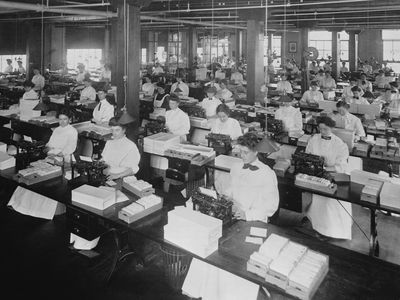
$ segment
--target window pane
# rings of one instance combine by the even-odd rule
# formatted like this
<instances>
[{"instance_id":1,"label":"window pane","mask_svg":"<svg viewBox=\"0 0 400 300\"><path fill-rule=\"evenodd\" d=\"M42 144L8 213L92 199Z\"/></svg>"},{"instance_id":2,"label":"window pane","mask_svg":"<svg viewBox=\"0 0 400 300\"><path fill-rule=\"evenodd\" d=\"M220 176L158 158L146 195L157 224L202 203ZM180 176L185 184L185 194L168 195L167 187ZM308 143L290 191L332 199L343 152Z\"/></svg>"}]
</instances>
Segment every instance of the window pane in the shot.
<instances>
[{"instance_id":1,"label":"window pane","mask_svg":"<svg viewBox=\"0 0 400 300\"><path fill-rule=\"evenodd\" d=\"M395 39L400 40L400 30L382 30L382 39L385 40L393 40Z\"/></svg>"}]
</instances>

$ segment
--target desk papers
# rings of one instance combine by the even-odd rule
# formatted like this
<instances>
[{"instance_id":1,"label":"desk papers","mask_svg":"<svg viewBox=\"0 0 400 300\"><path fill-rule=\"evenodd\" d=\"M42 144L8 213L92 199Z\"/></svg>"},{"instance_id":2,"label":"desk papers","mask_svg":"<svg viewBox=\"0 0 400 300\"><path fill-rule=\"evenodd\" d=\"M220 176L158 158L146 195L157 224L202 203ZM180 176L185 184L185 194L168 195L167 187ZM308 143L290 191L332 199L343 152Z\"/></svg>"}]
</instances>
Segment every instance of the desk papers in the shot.
<instances>
[{"instance_id":1,"label":"desk papers","mask_svg":"<svg viewBox=\"0 0 400 300\"><path fill-rule=\"evenodd\" d=\"M100 210L103 210L114 204L116 195L115 191L112 191L100 188L95 187L85 184L71 191L72 197L72 202L80 203Z\"/></svg>"}]
</instances>

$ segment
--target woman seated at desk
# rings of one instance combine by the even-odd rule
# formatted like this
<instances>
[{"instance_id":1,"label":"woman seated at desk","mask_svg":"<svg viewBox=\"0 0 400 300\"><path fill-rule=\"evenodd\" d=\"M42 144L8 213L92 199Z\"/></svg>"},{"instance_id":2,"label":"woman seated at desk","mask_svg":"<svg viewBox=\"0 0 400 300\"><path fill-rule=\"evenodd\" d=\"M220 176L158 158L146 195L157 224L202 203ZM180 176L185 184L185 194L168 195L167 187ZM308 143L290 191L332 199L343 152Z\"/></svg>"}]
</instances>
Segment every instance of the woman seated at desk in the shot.
<instances>
[{"instance_id":1,"label":"woman seated at desk","mask_svg":"<svg viewBox=\"0 0 400 300\"><path fill-rule=\"evenodd\" d=\"M55 156L62 156L66 162L69 162L72 154L76 149L77 145L78 137L78 133L76 129L70 124L71 116L69 111L63 108L58 115L59 123L59 127L55 128L47 144L48 151L47 154Z\"/></svg>"},{"instance_id":2,"label":"woman seated at desk","mask_svg":"<svg viewBox=\"0 0 400 300\"><path fill-rule=\"evenodd\" d=\"M356 86L355 86L351 89L354 97L345 100L350 104L364 104L368 105L370 104L367 99L366 99L361 96L362 90L360 87Z\"/></svg>"},{"instance_id":3,"label":"woman seated at desk","mask_svg":"<svg viewBox=\"0 0 400 300\"><path fill-rule=\"evenodd\" d=\"M351 203L340 201L339 200L313 194L311 203L307 212L307 216L311 221L313 229L324 236L341 239L352 239L352 210ZM347 145L338 137L331 132L336 123L330 117L325 116L316 118L320 133L311 137L306 148L306 152L323 157L325 165L324 167L326 171L344 173L347 169L347 162L349 155L349 151Z\"/></svg>"},{"instance_id":4,"label":"woman seated at desk","mask_svg":"<svg viewBox=\"0 0 400 300\"><path fill-rule=\"evenodd\" d=\"M34 85L34 89L35 91L39 91L43 89L45 85L45 79L40 73L39 69L37 68L36 67L33 71L34 75L31 80Z\"/></svg>"},{"instance_id":5,"label":"woman seated at desk","mask_svg":"<svg viewBox=\"0 0 400 300\"><path fill-rule=\"evenodd\" d=\"M145 77L144 75L144 82L141 88L142 92L144 92L145 96L153 96L155 90L154 83L152 83L150 76L146 75Z\"/></svg>"},{"instance_id":6,"label":"woman seated at desk","mask_svg":"<svg viewBox=\"0 0 400 300\"><path fill-rule=\"evenodd\" d=\"M310 90L309 90L305 92L304 93L301 99L302 104L309 105L313 105L317 104L317 106L319 102L324 100L322 92L319 91L319 86L317 81L312 81L310 84Z\"/></svg>"},{"instance_id":7,"label":"woman seated at desk","mask_svg":"<svg viewBox=\"0 0 400 300\"><path fill-rule=\"evenodd\" d=\"M258 151L258 138L256 134L252 133L247 133L238 139L238 147L240 151L242 162L237 163L231 168L230 175L231 181L230 188L227 192L227 196L233 201L233 210L236 218L248 221L262 221L267 222L269 217L273 216L277 212L279 204L279 195L277 178L275 172L266 165L259 161L257 157ZM182 288L183 293L191 297L207 299L244 299L248 300L267 299L261 294L259 294L259 286L244 279L238 278L233 275L199 260L193 258L189 270Z\"/></svg>"},{"instance_id":8,"label":"woman seated at desk","mask_svg":"<svg viewBox=\"0 0 400 300\"><path fill-rule=\"evenodd\" d=\"M291 83L288 81L287 80L287 76L286 74L282 74L281 76L281 80L277 83L276 91L277 91L281 94L293 93L293 91Z\"/></svg>"},{"instance_id":9,"label":"woman seated at desk","mask_svg":"<svg viewBox=\"0 0 400 300\"><path fill-rule=\"evenodd\" d=\"M365 137L366 135L364 128L360 119L349 112L350 106L346 101L339 101L336 103L337 111L338 109L338 114L334 116L334 120L338 126L338 127L342 127L345 129L354 131L357 139L360 137Z\"/></svg>"},{"instance_id":10,"label":"woman seated at desk","mask_svg":"<svg viewBox=\"0 0 400 300\"><path fill-rule=\"evenodd\" d=\"M225 103L233 101L233 94L227 87L228 84L226 79L224 79L220 81L220 89L221 90L217 91L216 97L220 99Z\"/></svg>"},{"instance_id":11,"label":"woman seated at desk","mask_svg":"<svg viewBox=\"0 0 400 300\"><path fill-rule=\"evenodd\" d=\"M80 97L80 102L83 103L87 102L92 101L92 102L96 100L96 91L92 86L92 82L89 78L85 78L83 81L85 87L82 89Z\"/></svg>"},{"instance_id":12,"label":"woman seated at desk","mask_svg":"<svg viewBox=\"0 0 400 300\"><path fill-rule=\"evenodd\" d=\"M332 90L336 89L336 83L334 79L332 78L331 73L330 71L325 71L325 77L326 78L322 79L321 85L321 89L326 90Z\"/></svg>"},{"instance_id":13,"label":"woman seated at desk","mask_svg":"<svg viewBox=\"0 0 400 300\"><path fill-rule=\"evenodd\" d=\"M367 77L365 73L362 73L360 76L360 81L359 79L358 85L364 92L368 90L371 91L373 91L373 87L371 82L367 80Z\"/></svg>"},{"instance_id":14,"label":"woman seated at desk","mask_svg":"<svg viewBox=\"0 0 400 300\"><path fill-rule=\"evenodd\" d=\"M93 112L93 118L92 120L97 124L108 124L111 118L114 117L114 105L107 99L106 94L107 96L107 91L103 90L99 90L97 94L98 97L100 101L94 109Z\"/></svg>"},{"instance_id":15,"label":"woman seated at desk","mask_svg":"<svg viewBox=\"0 0 400 300\"><path fill-rule=\"evenodd\" d=\"M127 125L119 123L119 119L113 117L108 123L112 130L112 139L107 141L102 153L102 158L109 167L104 171L110 181L112 180L136 174L139 170L140 154L136 144L126 137L126 133Z\"/></svg>"},{"instance_id":16,"label":"woman seated at desk","mask_svg":"<svg viewBox=\"0 0 400 300\"><path fill-rule=\"evenodd\" d=\"M176 78L177 81L171 86L170 93L174 93L180 96L185 96L186 98L189 94L189 89L188 85L184 82L183 83L183 79L180 74Z\"/></svg>"},{"instance_id":17,"label":"woman seated at desk","mask_svg":"<svg viewBox=\"0 0 400 300\"><path fill-rule=\"evenodd\" d=\"M172 93L169 99L169 104L170 110L167 111L165 116L166 122L166 127L169 132L173 134L181 136L182 140L186 140L186 136L190 130L190 120L188 115L179 108L179 104L180 100L178 96Z\"/></svg>"},{"instance_id":18,"label":"woman seated at desk","mask_svg":"<svg viewBox=\"0 0 400 300\"><path fill-rule=\"evenodd\" d=\"M234 140L235 140L242 135L242 131L239 122L235 119L229 117L231 113L231 111L227 105L225 104L219 104L216 110L216 113L218 117L212 127L211 131L212 133L229 135L233 141Z\"/></svg>"},{"instance_id":19,"label":"woman seated at desk","mask_svg":"<svg viewBox=\"0 0 400 300\"><path fill-rule=\"evenodd\" d=\"M205 111L207 119L208 118L215 118L216 116L216 109L222 102L216 97L215 96L217 92L216 88L214 87L209 87L206 92L207 93L207 97L203 99L200 105Z\"/></svg>"},{"instance_id":20,"label":"woman seated at desk","mask_svg":"<svg viewBox=\"0 0 400 300\"><path fill-rule=\"evenodd\" d=\"M356 78L352 77L349 80L349 85L343 88L342 99L349 99L353 97L353 95L352 88L356 86L357 86L357 82ZM361 90L360 95L361 97L363 93L363 92Z\"/></svg>"},{"instance_id":21,"label":"woman seated at desk","mask_svg":"<svg viewBox=\"0 0 400 300\"><path fill-rule=\"evenodd\" d=\"M161 82L158 82L157 85L157 91L154 97L153 104L154 108L163 108L168 109L169 107L169 100L170 96L169 94L165 92L165 84Z\"/></svg>"},{"instance_id":22,"label":"woman seated at desk","mask_svg":"<svg viewBox=\"0 0 400 300\"><path fill-rule=\"evenodd\" d=\"M37 93L33 88L34 88L34 84L30 81L26 80L23 85L25 92L22 97L23 100L37 100L39 97Z\"/></svg>"},{"instance_id":23,"label":"woman seated at desk","mask_svg":"<svg viewBox=\"0 0 400 300\"><path fill-rule=\"evenodd\" d=\"M299 109L292 106L293 101L292 98L286 95L279 98L280 105L279 109L275 113L275 119L282 120L284 126L285 132L286 130L289 134L303 133L302 127L303 129L302 115Z\"/></svg>"}]
</instances>

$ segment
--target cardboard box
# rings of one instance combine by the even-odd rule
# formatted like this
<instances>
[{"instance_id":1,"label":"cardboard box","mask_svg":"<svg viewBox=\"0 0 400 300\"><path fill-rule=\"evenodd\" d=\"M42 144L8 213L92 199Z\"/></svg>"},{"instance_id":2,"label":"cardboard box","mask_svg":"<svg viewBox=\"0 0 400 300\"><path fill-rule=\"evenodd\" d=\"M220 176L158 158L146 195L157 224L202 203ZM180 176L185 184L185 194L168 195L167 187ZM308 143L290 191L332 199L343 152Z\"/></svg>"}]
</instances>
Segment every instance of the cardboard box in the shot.
<instances>
[{"instance_id":1,"label":"cardboard box","mask_svg":"<svg viewBox=\"0 0 400 300\"><path fill-rule=\"evenodd\" d=\"M103 210L116 203L116 195L115 191L112 191L95 187L85 184L71 191L71 196L72 202L80 203L100 210Z\"/></svg>"}]
</instances>

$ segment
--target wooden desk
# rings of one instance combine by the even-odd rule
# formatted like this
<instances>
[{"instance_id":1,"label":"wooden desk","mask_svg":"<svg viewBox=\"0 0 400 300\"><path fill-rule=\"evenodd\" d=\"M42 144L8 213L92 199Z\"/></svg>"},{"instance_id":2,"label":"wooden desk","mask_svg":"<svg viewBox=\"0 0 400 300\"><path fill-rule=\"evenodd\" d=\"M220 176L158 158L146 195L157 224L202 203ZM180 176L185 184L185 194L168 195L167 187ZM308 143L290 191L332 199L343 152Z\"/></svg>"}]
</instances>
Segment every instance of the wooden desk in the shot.
<instances>
[{"instance_id":1,"label":"wooden desk","mask_svg":"<svg viewBox=\"0 0 400 300\"><path fill-rule=\"evenodd\" d=\"M178 247L179 250L236 275L266 287L272 295L280 294L289 299L294 298L285 294L283 290L264 281L264 279L246 271L246 264L251 254L258 249L257 245L245 243L245 236L249 235L250 226L268 228L268 234L275 233L287 237L293 241L304 245L316 251L329 255L330 260L328 273L313 299L398 299L400 292L400 266L343 248L322 242L314 238L302 234L290 228L282 228L261 222L252 222L236 221L231 227L224 229L223 236L219 242L219 249L204 260ZM93 217L106 226L127 230L159 243L174 246L164 240L163 235L163 227L167 222L167 207L136 222L128 224L118 218L118 211L127 204L127 202L114 205L103 211L99 211L88 207L79 206L71 203L71 186L62 178L58 178L27 187L26 188L66 204L69 208L81 210ZM11 169L0 172L0 184L8 183L18 185L11 178L15 171Z\"/></svg>"}]
</instances>

